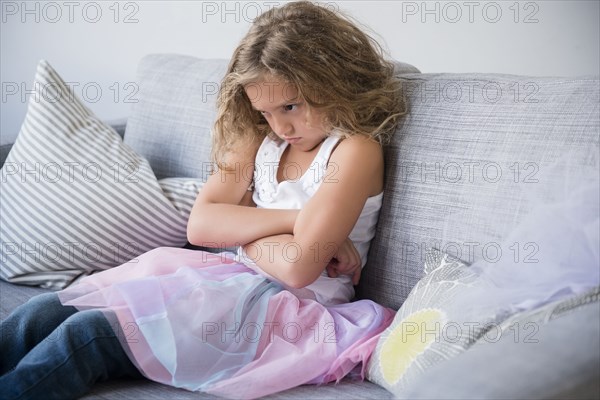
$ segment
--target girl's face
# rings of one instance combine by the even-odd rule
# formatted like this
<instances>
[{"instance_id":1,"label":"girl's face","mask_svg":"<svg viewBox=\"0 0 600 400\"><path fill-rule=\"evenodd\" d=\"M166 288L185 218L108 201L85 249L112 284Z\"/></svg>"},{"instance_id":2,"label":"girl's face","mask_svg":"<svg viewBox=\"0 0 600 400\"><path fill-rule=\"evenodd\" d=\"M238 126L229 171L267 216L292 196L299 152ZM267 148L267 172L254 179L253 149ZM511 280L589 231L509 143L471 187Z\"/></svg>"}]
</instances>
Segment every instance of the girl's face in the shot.
<instances>
[{"instance_id":1,"label":"girl's face","mask_svg":"<svg viewBox=\"0 0 600 400\"><path fill-rule=\"evenodd\" d=\"M253 108L261 112L271 128L280 138L288 142L293 148L303 151L310 151L320 144L327 136L322 123L323 114L312 108L309 118L308 112L309 106L301 99L295 86L277 79L267 79L263 81L248 84L244 88L246 94L250 100Z\"/></svg>"}]
</instances>

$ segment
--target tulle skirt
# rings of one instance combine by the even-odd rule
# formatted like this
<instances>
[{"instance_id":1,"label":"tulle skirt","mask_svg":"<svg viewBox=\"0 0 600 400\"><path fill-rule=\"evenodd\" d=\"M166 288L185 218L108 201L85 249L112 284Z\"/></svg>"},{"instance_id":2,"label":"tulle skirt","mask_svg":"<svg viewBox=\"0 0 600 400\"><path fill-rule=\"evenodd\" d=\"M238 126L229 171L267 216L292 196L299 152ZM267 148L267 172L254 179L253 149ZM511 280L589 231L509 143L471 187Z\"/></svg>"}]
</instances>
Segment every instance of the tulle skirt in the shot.
<instances>
[{"instance_id":1,"label":"tulle skirt","mask_svg":"<svg viewBox=\"0 0 600 400\"><path fill-rule=\"evenodd\" d=\"M231 398L255 398L304 384L320 384L339 380L348 374L364 378L364 368L380 334L392 322L394 311L367 300L331 306L325 306L312 299L298 298L279 284L267 279L240 263L235 262L233 253L214 254L186 249L163 247L150 251L123 265L85 278L78 284L59 292L61 302L81 310L93 308L108 310L116 315L118 322L114 328L131 360L145 376L154 381L193 391L201 391Z\"/></svg>"}]
</instances>

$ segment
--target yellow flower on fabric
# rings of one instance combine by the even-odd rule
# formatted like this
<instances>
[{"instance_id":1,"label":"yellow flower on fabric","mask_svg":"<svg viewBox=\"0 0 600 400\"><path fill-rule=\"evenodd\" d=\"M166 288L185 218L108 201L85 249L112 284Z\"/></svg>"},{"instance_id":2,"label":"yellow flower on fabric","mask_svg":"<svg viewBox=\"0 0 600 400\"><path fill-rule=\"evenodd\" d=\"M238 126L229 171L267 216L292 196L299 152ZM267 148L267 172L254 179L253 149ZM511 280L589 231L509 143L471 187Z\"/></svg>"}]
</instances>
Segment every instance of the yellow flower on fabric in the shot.
<instances>
[{"instance_id":1,"label":"yellow flower on fabric","mask_svg":"<svg viewBox=\"0 0 600 400\"><path fill-rule=\"evenodd\" d=\"M393 384L397 383L417 357L425 351L439 336L441 327L445 322L445 313L439 309L428 308L420 310L409 315L399 322L385 340L381 348L380 366L383 377L389 384Z\"/></svg>"}]
</instances>

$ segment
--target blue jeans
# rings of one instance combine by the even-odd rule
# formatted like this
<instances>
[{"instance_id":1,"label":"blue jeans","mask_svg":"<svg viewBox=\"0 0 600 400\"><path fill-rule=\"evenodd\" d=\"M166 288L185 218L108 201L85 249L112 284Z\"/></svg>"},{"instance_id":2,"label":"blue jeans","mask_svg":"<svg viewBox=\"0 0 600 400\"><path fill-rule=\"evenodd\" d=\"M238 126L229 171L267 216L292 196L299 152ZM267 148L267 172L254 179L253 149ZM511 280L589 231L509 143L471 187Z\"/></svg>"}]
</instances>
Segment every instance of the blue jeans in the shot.
<instances>
[{"instance_id":1,"label":"blue jeans","mask_svg":"<svg viewBox=\"0 0 600 400\"><path fill-rule=\"evenodd\" d=\"M0 325L0 399L72 399L80 397L90 390L94 383L111 378L124 377L142 378L141 374L125 353L109 321L100 310L79 311L74 307L62 305L55 293L47 293L35 297L19 307Z\"/></svg>"}]
</instances>

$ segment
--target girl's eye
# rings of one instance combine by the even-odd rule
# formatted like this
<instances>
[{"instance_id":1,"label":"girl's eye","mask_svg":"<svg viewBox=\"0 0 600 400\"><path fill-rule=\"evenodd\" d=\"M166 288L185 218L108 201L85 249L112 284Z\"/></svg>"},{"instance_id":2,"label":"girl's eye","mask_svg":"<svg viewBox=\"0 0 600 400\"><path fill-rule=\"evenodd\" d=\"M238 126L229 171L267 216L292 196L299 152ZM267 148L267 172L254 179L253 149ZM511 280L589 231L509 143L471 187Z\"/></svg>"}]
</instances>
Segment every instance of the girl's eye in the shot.
<instances>
[{"instance_id":1,"label":"girl's eye","mask_svg":"<svg viewBox=\"0 0 600 400\"><path fill-rule=\"evenodd\" d=\"M285 111L290 111L294 110L292 108L299 106L296 104L289 104L284 106L283 107Z\"/></svg>"}]
</instances>

